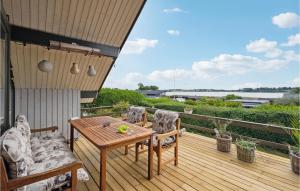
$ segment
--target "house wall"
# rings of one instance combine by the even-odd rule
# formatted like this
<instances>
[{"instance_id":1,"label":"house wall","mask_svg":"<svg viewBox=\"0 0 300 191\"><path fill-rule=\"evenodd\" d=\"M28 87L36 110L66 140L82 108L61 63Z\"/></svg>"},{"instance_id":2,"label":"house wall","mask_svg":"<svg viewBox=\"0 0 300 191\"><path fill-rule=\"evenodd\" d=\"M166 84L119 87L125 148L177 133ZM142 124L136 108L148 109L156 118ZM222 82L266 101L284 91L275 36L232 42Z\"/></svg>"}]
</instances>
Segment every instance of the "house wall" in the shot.
<instances>
[{"instance_id":1,"label":"house wall","mask_svg":"<svg viewBox=\"0 0 300 191\"><path fill-rule=\"evenodd\" d=\"M21 113L26 115L28 119L31 128L42 128L52 126L58 126L60 132L68 139L70 135L70 126L67 121L72 117L80 117L80 90L64 89L65 90L57 89L26 89L15 89L15 114L17 115Z\"/></svg>"}]
</instances>

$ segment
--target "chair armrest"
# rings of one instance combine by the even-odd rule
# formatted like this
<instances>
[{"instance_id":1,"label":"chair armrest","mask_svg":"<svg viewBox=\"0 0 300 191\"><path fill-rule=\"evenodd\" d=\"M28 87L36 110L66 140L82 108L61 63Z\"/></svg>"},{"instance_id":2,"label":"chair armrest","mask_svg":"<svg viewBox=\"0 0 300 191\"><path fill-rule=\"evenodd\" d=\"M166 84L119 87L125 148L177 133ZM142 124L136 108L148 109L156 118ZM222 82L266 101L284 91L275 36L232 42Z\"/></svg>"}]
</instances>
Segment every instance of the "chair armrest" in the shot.
<instances>
[{"instance_id":1,"label":"chair armrest","mask_svg":"<svg viewBox=\"0 0 300 191\"><path fill-rule=\"evenodd\" d=\"M173 136L180 133L179 132L178 130L173 130L173 131L163 134L157 134L157 136L156 134L157 140L163 140L167 138L168 137Z\"/></svg>"},{"instance_id":2,"label":"chair armrest","mask_svg":"<svg viewBox=\"0 0 300 191\"><path fill-rule=\"evenodd\" d=\"M143 122L139 122L137 123L134 124L142 127L143 127Z\"/></svg>"},{"instance_id":3,"label":"chair armrest","mask_svg":"<svg viewBox=\"0 0 300 191\"><path fill-rule=\"evenodd\" d=\"M82 167L82 162L78 161L77 161L70 164L60 167L44 172L31 175L13 179L8 180L7 185L8 190L12 190L17 188L23 186L37 182L43 180L47 179L54 176L60 175L73 170L76 170Z\"/></svg>"},{"instance_id":4,"label":"chair armrest","mask_svg":"<svg viewBox=\"0 0 300 191\"><path fill-rule=\"evenodd\" d=\"M31 129L31 133L38 133L39 132L50 131L55 132L53 131L58 130L58 127L57 126L53 126L51 127L36 129Z\"/></svg>"}]
</instances>

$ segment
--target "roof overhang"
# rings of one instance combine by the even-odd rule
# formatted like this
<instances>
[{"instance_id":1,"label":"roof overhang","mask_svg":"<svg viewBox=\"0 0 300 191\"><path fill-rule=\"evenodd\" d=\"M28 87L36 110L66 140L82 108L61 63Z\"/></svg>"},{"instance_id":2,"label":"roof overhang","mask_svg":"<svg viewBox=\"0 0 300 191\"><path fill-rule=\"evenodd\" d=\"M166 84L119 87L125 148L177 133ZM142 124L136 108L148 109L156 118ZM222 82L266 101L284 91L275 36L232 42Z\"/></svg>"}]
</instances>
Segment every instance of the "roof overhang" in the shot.
<instances>
[{"instance_id":1,"label":"roof overhang","mask_svg":"<svg viewBox=\"0 0 300 191\"><path fill-rule=\"evenodd\" d=\"M44 88L67 89L77 89L83 91L98 91L102 86L117 58L144 5L147 0L101 0L73 1L67 0L63 1L59 0L24 0L20 1L10 0L3 0L3 4L5 11L8 15L11 26L11 60L13 68L14 82L16 88ZM50 40L73 44L99 49L102 56L89 55L73 52L49 49ZM37 69L38 62L45 59L53 63L55 69L50 73L43 73ZM81 70L81 74L73 75L69 72L73 62L78 63ZM94 77L87 76L87 69L89 65L94 65L98 74Z\"/></svg>"}]
</instances>

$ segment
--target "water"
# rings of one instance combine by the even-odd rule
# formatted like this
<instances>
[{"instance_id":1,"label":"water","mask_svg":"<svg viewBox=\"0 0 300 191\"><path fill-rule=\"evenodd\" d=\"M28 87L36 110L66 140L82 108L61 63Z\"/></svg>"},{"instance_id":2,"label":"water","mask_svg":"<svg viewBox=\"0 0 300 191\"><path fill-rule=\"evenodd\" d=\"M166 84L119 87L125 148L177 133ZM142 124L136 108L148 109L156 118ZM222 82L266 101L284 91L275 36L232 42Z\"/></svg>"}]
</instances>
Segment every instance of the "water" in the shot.
<instances>
[{"instance_id":1,"label":"water","mask_svg":"<svg viewBox=\"0 0 300 191\"><path fill-rule=\"evenodd\" d=\"M285 93L274 93L256 92L180 92L177 91L173 92L166 92L165 95L168 96L195 96L218 97L223 97L229 94L233 94L237 96L240 96L244 98L258 98L269 99L282 98L284 94Z\"/></svg>"}]
</instances>

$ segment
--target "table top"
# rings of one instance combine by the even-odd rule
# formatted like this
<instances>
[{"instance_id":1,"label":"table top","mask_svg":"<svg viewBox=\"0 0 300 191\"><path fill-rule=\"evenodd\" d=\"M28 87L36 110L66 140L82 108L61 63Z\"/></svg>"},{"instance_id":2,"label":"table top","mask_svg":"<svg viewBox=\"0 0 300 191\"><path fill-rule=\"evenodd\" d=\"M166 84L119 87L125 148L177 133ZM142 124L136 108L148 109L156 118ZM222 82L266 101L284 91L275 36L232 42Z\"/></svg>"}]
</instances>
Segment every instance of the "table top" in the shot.
<instances>
[{"instance_id":1,"label":"table top","mask_svg":"<svg viewBox=\"0 0 300 191\"><path fill-rule=\"evenodd\" d=\"M127 142L136 140L146 138L152 135L152 130L132 124L122 120L108 116L99 116L101 117L96 117L77 119L71 121L71 125L85 137L91 141L94 145L100 149L117 145L122 145L122 143L126 144ZM127 125L129 128L126 134L117 133L119 132L117 130L120 125Z\"/></svg>"}]
</instances>

